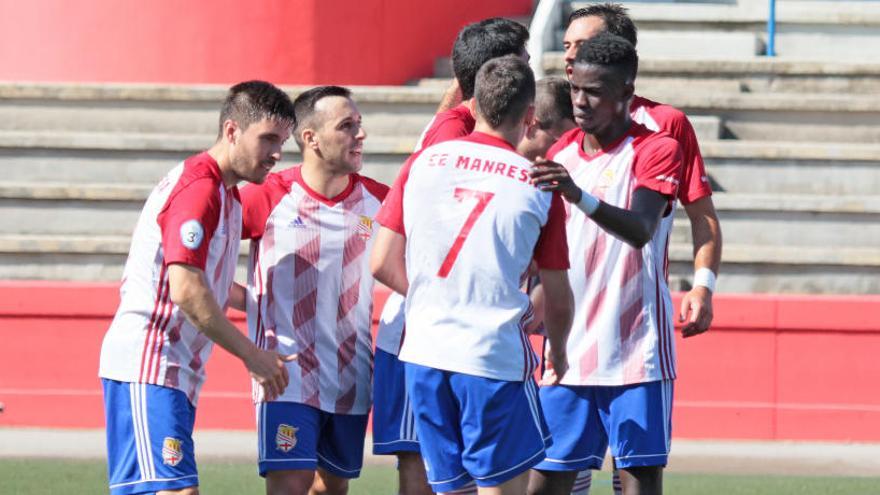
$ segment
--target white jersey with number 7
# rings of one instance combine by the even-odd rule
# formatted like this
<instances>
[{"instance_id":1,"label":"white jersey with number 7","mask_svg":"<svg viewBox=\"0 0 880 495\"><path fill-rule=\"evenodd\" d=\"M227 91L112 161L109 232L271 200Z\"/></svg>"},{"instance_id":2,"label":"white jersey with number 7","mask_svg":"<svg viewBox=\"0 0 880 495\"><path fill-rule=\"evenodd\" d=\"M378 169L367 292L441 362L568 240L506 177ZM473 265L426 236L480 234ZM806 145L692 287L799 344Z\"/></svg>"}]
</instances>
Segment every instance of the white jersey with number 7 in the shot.
<instances>
[{"instance_id":1,"label":"white jersey with number 7","mask_svg":"<svg viewBox=\"0 0 880 495\"><path fill-rule=\"evenodd\" d=\"M400 354L400 360L438 369L509 381L523 381L534 371L537 361L524 330L524 324L531 318L532 310L528 296L520 290L522 277L533 258L541 269L566 270L568 266L564 207L558 195L538 190L529 183L530 161L515 153L511 145L498 138L483 133L474 133L468 137L432 146L412 156L397 179L377 218L382 225L406 236L406 264L409 287L406 302L406 329Z\"/></svg>"}]
</instances>

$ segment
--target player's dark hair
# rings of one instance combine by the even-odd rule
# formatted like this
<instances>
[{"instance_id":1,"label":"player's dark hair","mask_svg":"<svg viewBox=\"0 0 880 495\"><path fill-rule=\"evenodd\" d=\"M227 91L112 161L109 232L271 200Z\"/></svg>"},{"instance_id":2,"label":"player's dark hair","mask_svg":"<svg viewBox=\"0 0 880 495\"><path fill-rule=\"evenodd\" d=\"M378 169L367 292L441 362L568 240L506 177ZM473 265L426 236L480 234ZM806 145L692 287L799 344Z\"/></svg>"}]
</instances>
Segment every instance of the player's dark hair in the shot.
<instances>
[{"instance_id":1,"label":"player's dark hair","mask_svg":"<svg viewBox=\"0 0 880 495\"><path fill-rule=\"evenodd\" d=\"M637 53L633 45L623 38L607 32L603 32L587 40L578 48L575 58L574 65L581 64L593 65L611 68L620 75L622 80L631 82L635 79L638 67L638 58Z\"/></svg>"},{"instance_id":2,"label":"player's dark hair","mask_svg":"<svg viewBox=\"0 0 880 495\"><path fill-rule=\"evenodd\" d=\"M252 123L268 118L282 122L292 127L295 123L294 107L289 97L285 92L268 82L255 80L237 83L229 89L222 105L220 114L218 138L222 137L224 121L233 120L244 130Z\"/></svg>"},{"instance_id":3,"label":"player's dark hair","mask_svg":"<svg viewBox=\"0 0 880 495\"><path fill-rule=\"evenodd\" d=\"M296 121L296 125L293 134L294 139L301 150L303 149L304 145L299 131L304 128L315 124L315 119L316 113L315 109L317 102L326 97L338 97L351 98L351 90L338 86L328 85L326 86L319 86L308 90L297 96L293 103Z\"/></svg>"},{"instance_id":4,"label":"player's dark hair","mask_svg":"<svg viewBox=\"0 0 880 495\"><path fill-rule=\"evenodd\" d=\"M605 27L605 31L623 38L630 42L635 47L637 44L637 28L628 14L628 10L620 4L612 3L603 3L599 4L595 4L575 10L568 17L568 26L576 19L587 17L598 17L602 19Z\"/></svg>"},{"instance_id":5,"label":"player's dark hair","mask_svg":"<svg viewBox=\"0 0 880 495\"><path fill-rule=\"evenodd\" d=\"M508 55L489 60L479 70L476 76L475 96L476 100L476 111L493 129L507 123L511 123L523 118L529 105L534 101L535 93L535 82L533 73L528 64L516 55Z\"/></svg>"},{"instance_id":6,"label":"player's dark hair","mask_svg":"<svg viewBox=\"0 0 880 495\"><path fill-rule=\"evenodd\" d=\"M528 30L517 22L502 18L492 18L466 25L458 34L453 46L452 60L453 72L459 83L464 101L474 96L476 74L484 63L491 59L511 54L519 54L525 51L526 46L529 36Z\"/></svg>"},{"instance_id":7,"label":"player's dark hair","mask_svg":"<svg viewBox=\"0 0 880 495\"><path fill-rule=\"evenodd\" d=\"M556 127L561 121L566 120L574 121L570 84L566 79L556 76L541 78L536 84L535 111L535 119L539 128L546 130Z\"/></svg>"}]
</instances>

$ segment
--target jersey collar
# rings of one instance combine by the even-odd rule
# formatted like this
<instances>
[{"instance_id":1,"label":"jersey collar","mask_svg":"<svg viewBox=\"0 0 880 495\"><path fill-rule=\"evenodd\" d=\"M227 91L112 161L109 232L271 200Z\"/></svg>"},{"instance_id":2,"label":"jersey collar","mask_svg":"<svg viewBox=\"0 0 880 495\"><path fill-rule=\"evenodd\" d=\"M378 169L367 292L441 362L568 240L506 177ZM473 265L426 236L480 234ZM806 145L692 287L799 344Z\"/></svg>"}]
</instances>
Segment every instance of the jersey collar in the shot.
<instances>
[{"instance_id":1,"label":"jersey collar","mask_svg":"<svg viewBox=\"0 0 880 495\"><path fill-rule=\"evenodd\" d=\"M462 139L465 141L493 146L513 151L517 149L505 140L501 138L477 131L474 132Z\"/></svg>"},{"instance_id":2,"label":"jersey collar","mask_svg":"<svg viewBox=\"0 0 880 495\"><path fill-rule=\"evenodd\" d=\"M349 182L345 189L337 195L331 198L328 198L309 187L303 178L301 173L302 163L291 168L291 179L296 183L300 185L309 196L328 206L332 207L346 199L353 191L357 182L357 175L353 173L349 175Z\"/></svg>"}]
</instances>

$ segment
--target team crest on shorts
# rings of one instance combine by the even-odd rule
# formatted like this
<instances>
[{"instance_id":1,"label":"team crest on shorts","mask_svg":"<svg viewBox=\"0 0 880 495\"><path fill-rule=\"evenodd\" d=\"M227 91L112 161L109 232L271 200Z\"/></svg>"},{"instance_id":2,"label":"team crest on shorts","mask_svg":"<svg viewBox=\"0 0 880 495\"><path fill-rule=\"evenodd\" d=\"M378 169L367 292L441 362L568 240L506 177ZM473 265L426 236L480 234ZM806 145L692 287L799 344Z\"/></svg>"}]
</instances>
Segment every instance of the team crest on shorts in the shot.
<instances>
[{"instance_id":1,"label":"team crest on shorts","mask_svg":"<svg viewBox=\"0 0 880 495\"><path fill-rule=\"evenodd\" d=\"M372 237L373 229L373 219L367 216L361 215L360 220L356 228L356 233L362 240L367 241Z\"/></svg>"},{"instance_id":2,"label":"team crest on shorts","mask_svg":"<svg viewBox=\"0 0 880 495\"><path fill-rule=\"evenodd\" d=\"M171 437L165 437L163 441L162 457L164 465L177 466L183 458L182 445L182 440Z\"/></svg>"},{"instance_id":3,"label":"team crest on shorts","mask_svg":"<svg viewBox=\"0 0 880 495\"><path fill-rule=\"evenodd\" d=\"M275 440L276 442L276 448L280 451L287 453L291 451L295 446L297 442L296 433L299 428L284 424L280 424L278 427Z\"/></svg>"}]
</instances>

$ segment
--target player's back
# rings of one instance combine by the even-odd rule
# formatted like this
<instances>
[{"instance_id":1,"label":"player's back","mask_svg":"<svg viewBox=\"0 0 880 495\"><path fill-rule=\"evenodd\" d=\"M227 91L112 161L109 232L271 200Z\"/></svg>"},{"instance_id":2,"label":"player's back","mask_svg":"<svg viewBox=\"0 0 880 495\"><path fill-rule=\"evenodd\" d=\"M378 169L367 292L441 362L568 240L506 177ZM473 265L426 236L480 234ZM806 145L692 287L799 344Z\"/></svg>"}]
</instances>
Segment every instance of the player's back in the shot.
<instances>
[{"instance_id":1,"label":"player's back","mask_svg":"<svg viewBox=\"0 0 880 495\"><path fill-rule=\"evenodd\" d=\"M543 227L548 221L551 205L558 202L551 193L539 191L529 184L530 162L514 152L513 147L502 140L482 133L475 133L466 138L447 142L427 148L410 165L403 197L403 220L407 238L407 274L410 284L406 308L407 330L400 359L436 368L505 380L523 380L533 369L536 362L523 331L523 323L532 316L529 299L520 289L521 277L527 270Z\"/></svg>"}]
</instances>

